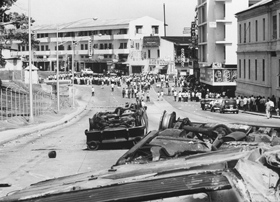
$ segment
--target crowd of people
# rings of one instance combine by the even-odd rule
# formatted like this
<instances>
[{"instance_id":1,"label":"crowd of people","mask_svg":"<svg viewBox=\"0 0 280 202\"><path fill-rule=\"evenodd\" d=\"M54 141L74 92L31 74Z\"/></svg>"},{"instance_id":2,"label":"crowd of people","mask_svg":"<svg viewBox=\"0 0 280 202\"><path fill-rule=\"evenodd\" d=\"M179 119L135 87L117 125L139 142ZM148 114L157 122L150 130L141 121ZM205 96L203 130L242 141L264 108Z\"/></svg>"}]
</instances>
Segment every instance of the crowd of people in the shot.
<instances>
[{"instance_id":1,"label":"crowd of people","mask_svg":"<svg viewBox=\"0 0 280 202\"><path fill-rule=\"evenodd\" d=\"M179 102L185 102L192 101L199 102L203 98L213 98L215 99L228 97L222 92L211 92L207 89L204 89L182 76L175 76L171 77L167 75L151 74L139 74L135 75L115 76L94 75L96 76L88 75L74 75L74 84L87 85L101 85L102 89L106 85L110 85L113 92L116 85L117 86L122 88L121 92L123 98L133 98L148 102L150 101L150 91L151 85L156 84L157 100L161 101L165 95L174 97L174 101ZM266 98L263 96L240 96L230 97L231 99L235 99L239 109L246 111L259 112L264 113L273 112L273 111L279 114L280 104L280 100L276 101L274 94L271 98ZM72 74L60 74L59 78L63 80L72 79ZM46 79L51 80L56 80L56 75L51 75ZM92 95L94 95L94 87L92 86Z\"/></svg>"}]
</instances>

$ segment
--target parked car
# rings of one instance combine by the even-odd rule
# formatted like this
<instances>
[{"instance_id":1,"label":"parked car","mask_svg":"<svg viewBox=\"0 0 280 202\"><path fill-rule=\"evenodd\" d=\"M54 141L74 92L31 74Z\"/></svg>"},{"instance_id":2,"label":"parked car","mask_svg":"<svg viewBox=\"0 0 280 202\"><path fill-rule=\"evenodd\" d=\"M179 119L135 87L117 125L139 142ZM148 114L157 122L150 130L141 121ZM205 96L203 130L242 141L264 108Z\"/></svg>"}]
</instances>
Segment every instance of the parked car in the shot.
<instances>
[{"instance_id":1,"label":"parked car","mask_svg":"<svg viewBox=\"0 0 280 202\"><path fill-rule=\"evenodd\" d=\"M222 106L220 111L221 113L230 112L239 114L237 113L239 112L237 103L235 99L224 99L222 102Z\"/></svg>"},{"instance_id":2,"label":"parked car","mask_svg":"<svg viewBox=\"0 0 280 202\"><path fill-rule=\"evenodd\" d=\"M94 73L91 69L87 69L87 68L83 70L80 72L84 75L93 75Z\"/></svg>"},{"instance_id":3,"label":"parked car","mask_svg":"<svg viewBox=\"0 0 280 202\"><path fill-rule=\"evenodd\" d=\"M128 104L128 102L125 107L118 107L112 112L100 112L96 113L93 117L89 119L89 129L85 129L86 141L88 149L93 150L97 150L101 144L108 143L127 142L131 142L136 143L147 133L148 129L148 117L146 111L146 107L142 107L140 102Z\"/></svg>"},{"instance_id":4,"label":"parked car","mask_svg":"<svg viewBox=\"0 0 280 202\"><path fill-rule=\"evenodd\" d=\"M44 181L34 184L22 190L16 191L1 199L0 201L66 201L71 202L78 201L93 202L116 201L152 201L179 202L183 201L194 202L202 201L207 202L215 201L226 202L242 202L246 201L257 202L261 201L274 202L279 201L280 187L279 179L280 167L280 126L251 125L239 123L195 123L187 118L176 118L176 112L168 113L164 111L161 117L158 130L151 131L146 135L133 147L128 151L109 169L98 171L91 171Z\"/></svg>"},{"instance_id":5,"label":"parked car","mask_svg":"<svg viewBox=\"0 0 280 202\"><path fill-rule=\"evenodd\" d=\"M222 99L220 98L218 99L214 99L211 103L211 107L210 111L212 112L221 111L222 105Z\"/></svg>"},{"instance_id":6,"label":"parked car","mask_svg":"<svg viewBox=\"0 0 280 202\"><path fill-rule=\"evenodd\" d=\"M214 100L215 99L209 98L202 98L200 101L201 106L202 110L207 110L212 108L212 104Z\"/></svg>"}]
</instances>

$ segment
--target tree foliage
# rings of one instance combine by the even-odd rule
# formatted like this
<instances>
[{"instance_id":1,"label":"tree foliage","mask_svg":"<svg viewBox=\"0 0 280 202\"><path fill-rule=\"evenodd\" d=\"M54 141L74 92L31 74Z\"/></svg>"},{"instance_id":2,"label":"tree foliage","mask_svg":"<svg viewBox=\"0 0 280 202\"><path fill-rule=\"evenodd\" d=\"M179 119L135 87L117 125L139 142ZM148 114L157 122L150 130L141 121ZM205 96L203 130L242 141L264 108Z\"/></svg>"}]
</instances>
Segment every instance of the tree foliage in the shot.
<instances>
[{"instance_id":1,"label":"tree foliage","mask_svg":"<svg viewBox=\"0 0 280 202\"><path fill-rule=\"evenodd\" d=\"M28 35L29 23L28 17L24 14L20 14L16 12L9 12L10 9L17 0L1 0L0 3L0 66L4 66L6 63L2 56L2 49L4 48L8 48L12 45L12 41L19 41L21 45L22 44L24 45L28 45L29 41L29 33ZM35 40L33 32L31 38L32 47L36 47L39 43L39 41ZM33 22L35 22L32 18L31 21L31 27Z\"/></svg>"}]
</instances>

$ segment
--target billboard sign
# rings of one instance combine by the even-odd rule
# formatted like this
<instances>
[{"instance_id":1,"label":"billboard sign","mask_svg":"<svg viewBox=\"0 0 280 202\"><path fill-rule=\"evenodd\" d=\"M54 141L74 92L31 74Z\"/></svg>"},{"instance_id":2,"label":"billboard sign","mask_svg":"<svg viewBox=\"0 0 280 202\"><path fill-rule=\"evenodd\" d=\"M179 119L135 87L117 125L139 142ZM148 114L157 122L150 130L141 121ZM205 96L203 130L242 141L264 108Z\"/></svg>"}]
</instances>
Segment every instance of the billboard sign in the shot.
<instances>
[{"instance_id":1,"label":"billboard sign","mask_svg":"<svg viewBox=\"0 0 280 202\"><path fill-rule=\"evenodd\" d=\"M151 36L147 37L144 37L143 40L143 47L159 47L160 45L160 38L157 36Z\"/></svg>"}]
</instances>

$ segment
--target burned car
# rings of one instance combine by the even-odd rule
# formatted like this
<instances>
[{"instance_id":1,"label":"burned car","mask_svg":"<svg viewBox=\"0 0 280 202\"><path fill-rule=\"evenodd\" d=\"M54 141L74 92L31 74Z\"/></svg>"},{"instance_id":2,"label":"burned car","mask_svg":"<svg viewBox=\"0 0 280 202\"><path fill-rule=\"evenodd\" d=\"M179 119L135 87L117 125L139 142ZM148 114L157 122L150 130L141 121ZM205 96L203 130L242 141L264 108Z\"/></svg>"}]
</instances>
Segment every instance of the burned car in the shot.
<instances>
[{"instance_id":1,"label":"burned car","mask_svg":"<svg viewBox=\"0 0 280 202\"><path fill-rule=\"evenodd\" d=\"M93 115L93 117L89 119L89 131L87 128L85 131L87 147L91 150L97 150L101 144L107 143L118 142L129 142L136 143L147 133L148 129L148 117L146 111L146 109L141 106L141 103L126 103L126 107L118 107L112 112L99 112Z\"/></svg>"},{"instance_id":2,"label":"burned car","mask_svg":"<svg viewBox=\"0 0 280 202\"><path fill-rule=\"evenodd\" d=\"M151 131L146 135L132 148L123 155L110 169L97 172L90 172L39 182L27 188L0 199L0 201L69 201L93 201L97 202L106 201L134 201L201 202L218 202L255 202L266 201L273 202L280 201L279 179L280 167L280 127L253 125L234 123L229 124L213 123L196 123L186 118L176 118L176 112L169 113L165 111L161 117L158 130Z\"/></svg>"}]
</instances>

